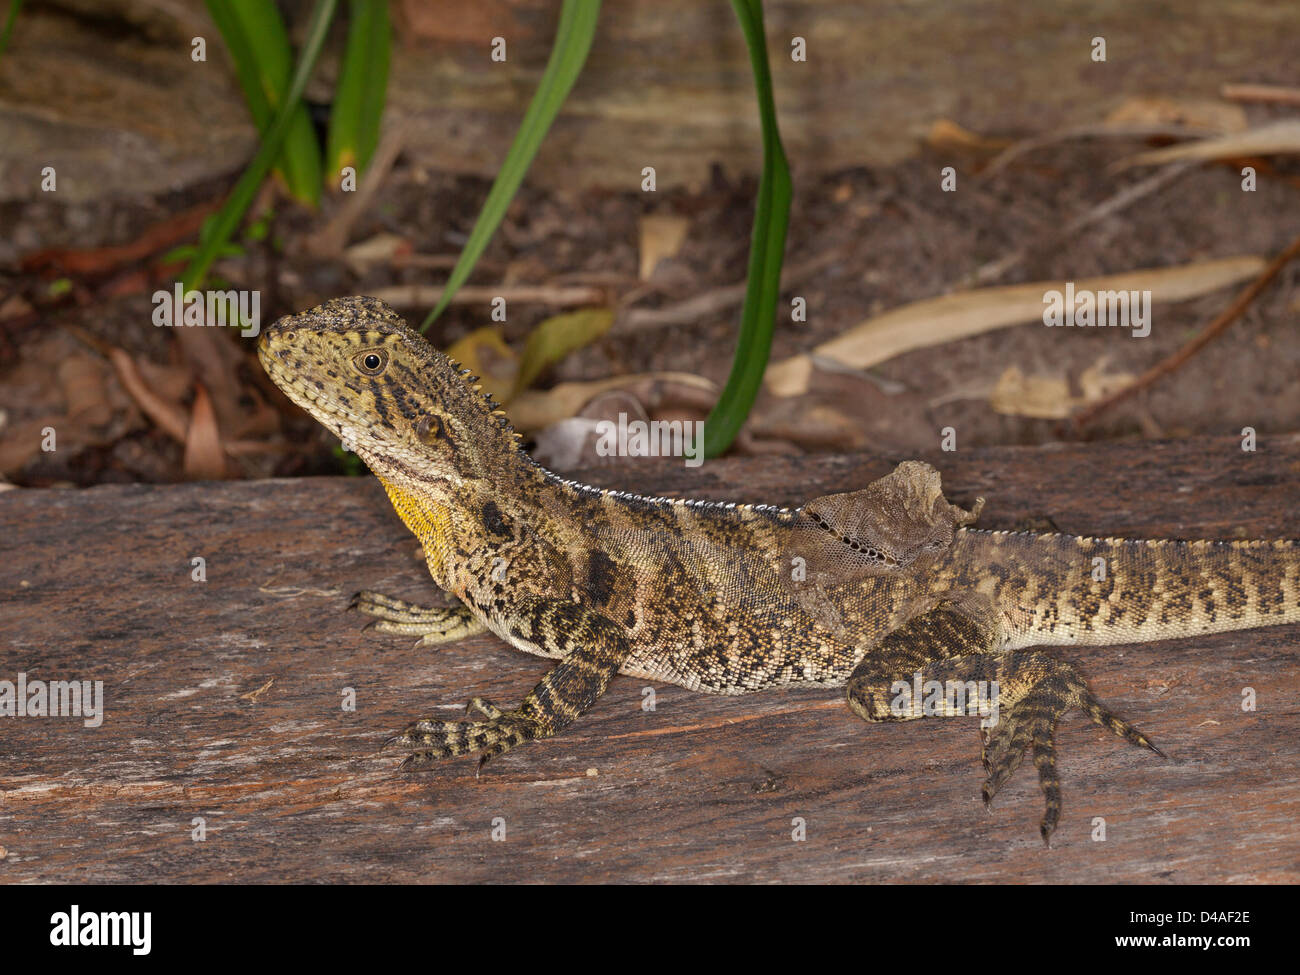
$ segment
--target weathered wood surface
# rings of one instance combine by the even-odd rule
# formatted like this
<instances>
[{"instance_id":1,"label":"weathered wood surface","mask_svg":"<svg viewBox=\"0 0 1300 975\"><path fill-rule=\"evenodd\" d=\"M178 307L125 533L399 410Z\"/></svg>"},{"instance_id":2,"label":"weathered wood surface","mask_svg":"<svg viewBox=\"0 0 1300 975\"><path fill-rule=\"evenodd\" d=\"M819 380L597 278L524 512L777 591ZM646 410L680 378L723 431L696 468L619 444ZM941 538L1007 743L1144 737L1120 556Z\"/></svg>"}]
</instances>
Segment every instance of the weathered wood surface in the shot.
<instances>
[{"instance_id":1,"label":"weathered wood surface","mask_svg":"<svg viewBox=\"0 0 1300 975\"><path fill-rule=\"evenodd\" d=\"M1300 8L1273 0L1182 0L1175 6L1108 0L864 3L860 0L781 0L763 5L783 143L801 175L852 166L889 164L909 156L932 123L945 117L980 132L1030 132L1098 120L1127 95L1214 98L1223 82L1291 78ZM0 70L0 200L32 198L42 165L57 168L61 200L157 194L238 169L254 150L255 134L218 35L201 0L61 0L25 5ZM756 173L762 158L748 53L729 3L694 0L623 0L604 5L589 61L530 170L530 179L549 186L636 189L644 166L656 167L658 187L706 184L715 163L732 173ZM459 0L453 3L403 5L410 17L397 20L386 121L410 123L407 153L430 168L493 178L547 62L561 5L555 0ZM344 32L336 30L309 95L330 100ZM1107 63L1090 61L1092 37L1107 40ZM793 62L790 43L796 35L807 41L807 61ZM300 34L311 4L297 2L291 26ZM507 61L490 60L492 37L506 39ZM207 41L207 62L190 60L195 36Z\"/></svg>"},{"instance_id":2,"label":"weathered wood surface","mask_svg":"<svg viewBox=\"0 0 1300 975\"><path fill-rule=\"evenodd\" d=\"M474 759L454 760L425 775L402 775L379 742L421 712L455 715L473 693L512 702L530 688L545 666L485 635L436 652L361 633L362 619L344 611L352 592L366 586L429 601L431 589L407 536L373 479L362 478L9 492L0 496L0 678L104 679L107 719L95 730L72 718L0 718L0 881L755 881L1046 881L1223 882L1300 880L1300 628L1292 626L1125 648L1067 648L1056 651L1082 668L1099 694L1168 750L1168 762L1120 742L1073 714L1059 731L1065 814L1051 851L1037 837L1042 800L1028 762L986 814L978 801L982 775L975 723L949 720L869 727L846 710L837 691L815 689L719 699L658 686L656 711L642 710L644 681L619 677L591 714L561 736L498 758L476 781ZM976 450L938 456L949 497L962 505L986 495L985 526L1170 537L1300 536L1300 436L1265 438L1253 455L1231 440ZM633 463L599 475L610 486L785 503L863 485L899 459L859 456L712 462L695 471ZM208 582L190 582L191 557L206 558ZM1258 711L1241 711L1242 688L1256 689ZM1105 817L1107 840L1092 840L1093 817ZM355 712L339 707L346 687L358 692ZM794 818L806 821L807 841L791 841ZM206 841L191 839L194 817L206 820ZM506 824L505 842L491 839L497 818Z\"/></svg>"}]
</instances>

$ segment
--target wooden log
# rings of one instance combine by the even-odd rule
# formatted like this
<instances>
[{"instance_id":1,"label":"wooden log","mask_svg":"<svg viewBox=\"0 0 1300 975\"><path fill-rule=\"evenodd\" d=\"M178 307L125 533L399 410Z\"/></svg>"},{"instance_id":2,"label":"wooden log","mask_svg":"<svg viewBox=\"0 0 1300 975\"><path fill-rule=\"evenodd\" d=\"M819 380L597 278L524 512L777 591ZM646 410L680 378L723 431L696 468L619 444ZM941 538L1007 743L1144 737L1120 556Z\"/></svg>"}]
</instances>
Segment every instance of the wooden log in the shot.
<instances>
[{"instance_id":1,"label":"wooden log","mask_svg":"<svg viewBox=\"0 0 1300 975\"><path fill-rule=\"evenodd\" d=\"M784 146L798 175L893 163L910 156L933 123L944 118L980 133L1014 134L1098 121L1128 95L1213 99L1223 84L1250 78L1291 78L1300 8L1268 0L1181 0L1175 18L1163 6L1120 0L981 0L977 3L864 4L860 0L785 0L764 5L769 52ZM257 142L226 55L200 0L64 0L25 5L0 70L0 200L32 198L42 165L57 168L60 200L156 194L241 169ZM706 185L715 163L732 175L758 172L761 142L748 54L730 5L696 0L624 0L604 5L588 63L530 170L529 180L552 187L638 189L643 166L655 166L658 188ZM493 178L548 61L560 5L552 0L460 0L456 3L403 5L395 36L386 118L408 122L407 158L434 169ZM329 102L344 32L339 30L308 95ZM207 40L207 62L190 60L194 37ZM1094 35L1106 39L1106 62L1091 61ZM506 61L490 59L493 37L506 39ZM299 2L291 25L300 32L311 5ZM794 38L806 41L807 60L792 60Z\"/></svg>"},{"instance_id":2,"label":"wooden log","mask_svg":"<svg viewBox=\"0 0 1300 975\"><path fill-rule=\"evenodd\" d=\"M498 758L476 779L474 758L449 761L422 775L403 774L380 742L420 713L458 715L472 694L512 703L530 688L547 665L483 635L434 652L361 632L364 620L344 609L363 586L431 603L433 592L407 533L371 477L0 493L1 680L103 680L106 717L96 729L75 718L0 717L0 882L965 881L1297 882L1300 874L1300 714L1295 707L1297 626L1118 648L1063 648L1053 651L1079 666L1101 698L1168 750L1168 761L1122 743L1075 714L1062 721L1059 740L1065 812L1050 851L1036 834L1043 801L1027 764L985 813L976 724L958 720L868 726L849 712L837 690L800 689L721 699L659 685L647 711L646 681L619 677L591 713L563 734ZM1166 537L1300 537L1295 485L1300 472L1300 435L1265 437L1254 454L1228 439L972 450L934 456L953 502L987 496L984 527ZM611 487L794 504L814 494L860 487L900 459L859 455L717 461L694 470L634 461L596 475ZM207 582L191 581L193 558L205 559ZM1257 694L1258 710L1242 711L1245 687ZM799 819L807 840L791 839ZM353 688L356 710L341 707Z\"/></svg>"}]
</instances>

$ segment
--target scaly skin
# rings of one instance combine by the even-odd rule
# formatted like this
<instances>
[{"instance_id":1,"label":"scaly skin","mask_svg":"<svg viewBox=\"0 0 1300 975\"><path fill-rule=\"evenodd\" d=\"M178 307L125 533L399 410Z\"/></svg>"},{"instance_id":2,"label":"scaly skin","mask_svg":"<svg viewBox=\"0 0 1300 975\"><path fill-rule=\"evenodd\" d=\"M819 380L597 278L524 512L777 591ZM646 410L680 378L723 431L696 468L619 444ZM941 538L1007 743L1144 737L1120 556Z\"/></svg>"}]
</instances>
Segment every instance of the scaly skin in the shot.
<instances>
[{"instance_id":1,"label":"scaly skin","mask_svg":"<svg viewBox=\"0 0 1300 975\"><path fill-rule=\"evenodd\" d=\"M516 709L503 710L476 697L473 721L419 720L390 741L412 751L404 766L424 767L443 757L478 752L481 762L526 741L556 734L592 705L616 673L671 682L693 690L734 695L798 682L845 688L849 707L869 721L977 714L976 699L943 699L927 711L900 703L899 690L915 681L988 682L997 712L983 727L986 803L1030 753L1047 800L1041 831L1046 841L1060 818L1053 737L1059 717L1073 707L1135 744L1155 748L1140 732L1102 707L1070 666L1029 648L1041 645L1141 642L1300 620L1300 549L1291 541L1218 543L1095 539L972 530L982 500L969 513L943 500L937 472L911 461L860 491L817 499L798 509L644 497L604 490L559 478L524 454L505 417L464 373L374 298L346 298L279 320L259 340L260 360L280 389L356 451L382 481L397 512L422 543L433 581L462 601L455 609L426 609L366 591L355 602L385 632L422 636L431 645L488 629L517 648L558 662Z\"/></svg>"}]
</instances>

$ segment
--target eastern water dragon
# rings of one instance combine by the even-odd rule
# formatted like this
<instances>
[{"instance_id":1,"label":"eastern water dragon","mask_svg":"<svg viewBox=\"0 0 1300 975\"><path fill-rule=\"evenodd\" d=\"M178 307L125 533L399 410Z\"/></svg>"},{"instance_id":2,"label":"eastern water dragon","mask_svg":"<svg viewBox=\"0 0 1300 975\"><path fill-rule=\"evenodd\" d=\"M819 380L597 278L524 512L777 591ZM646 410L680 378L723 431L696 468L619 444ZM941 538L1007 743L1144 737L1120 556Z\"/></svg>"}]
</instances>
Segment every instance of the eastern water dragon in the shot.
<instances>
[{"instance_id":1,"label":"eastern water dragon","mask_svg":"<svg viewBox=\"0 0 1300 975\"><path fill-rule=\"evenodd\" d=\"M454 608L426 608L371 592L359 593L355 604L387 633L417 635L430 646L488 630L519 649L557 661L532 691L513 709L474 697L469 721L419 720L389 741L411 752L404 767L421 768L447 757L477 752L480 764L527 741L554 736L590 708L619 673L717 694L739 694L799 683L843 688L849 708L870 722L981 714L986 804L1029 753L1047 801L1040 832L1046 841L1058 823L1061 805L1053 735L1060 716L1075 708L1129 742L1160 752L1141 732L1098 702L1074 668L1037 648L1050 645L1142 642L1300 621L1300 545L1292 541L1155 541L975 530L980 501L968 512L945 501L935 469L914 460L856 492L821 497L799 508L649 497L601 489L555 475L531 460L505 416L466 373L375 298L341 298L274 323L259 339L260 360L277 386L357 453L380 479L400 517L421 542L433 581L460 601ZM920 702L911 689L945 688Z\"/></svg>"}]
</instances>

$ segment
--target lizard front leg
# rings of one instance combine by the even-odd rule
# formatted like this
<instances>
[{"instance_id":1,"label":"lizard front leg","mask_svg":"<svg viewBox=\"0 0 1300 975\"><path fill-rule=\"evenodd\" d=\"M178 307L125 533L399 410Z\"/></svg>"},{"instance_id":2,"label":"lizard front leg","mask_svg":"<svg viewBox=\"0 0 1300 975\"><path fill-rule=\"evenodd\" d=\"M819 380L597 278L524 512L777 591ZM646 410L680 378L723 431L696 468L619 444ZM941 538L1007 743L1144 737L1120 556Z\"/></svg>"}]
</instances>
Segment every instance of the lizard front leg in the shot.
<instances>
[{"instance_id":1,"label":"lizard front leg","mask_svg":"<svg viewBox=\"0 0 1300 975\"><path fill-rule=\"evenodd\" d=\"M479 697L471 700L469 708L478 710L486 721L444 721L429 717L415 722L386 743L413 750L401 766L405 769L422 769L443 758L478 752L480 769L489 759L527 741L549 737L559 732L592 706L629 655L630 646L623 630L608 618L576 603L540 599L523 601L505 624L510 633L560 659L514 710L503 710Z\"/></svg>"},{"instance_id":2,"label":"lizard front leg","mask_svg":"<svg viewBox=\"0 0 1300 975\"><path fill-rule=\"evenodd\" d=\"M422 645L436 645L450 642L486 631L487 627L462 604L449 607L425 607L370 591L361 591L354 597L351 607L377 619L367 627L379 632L399 635L420 636Z\"/></svg>"},{"instance_id":3,"label":"lizard front leg","mask_svg":"<svg viewBox=\"0 0 1300 975\"><path fill-rule=\"evenodd\" d=\"M1059 821L1061 805L1054 739L1059 717L1076 707L1120 737L1164 755L1140 731L1102 706L1072 666L1039 652L996 653L996 632L960 610L940 608L919 616L885 638L864 657L847 682L846 693L850 709L868 721L910 720L923 717L986 714L992 719L982 723L982 758L987 777L982 792L986 806L1018 767L1027 751L1032 754L1047 805L1039 829L1046 844ZM918 679L923 687L932 680L944 688L941 696L933 683L931 707L909 695Z\"/></svg>"}]
</instances>

